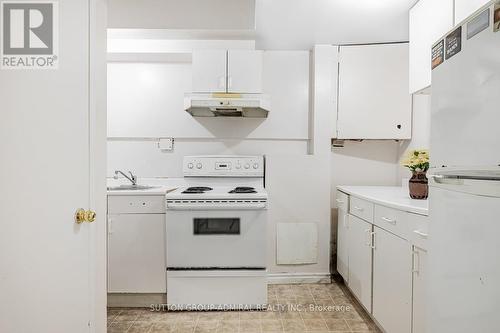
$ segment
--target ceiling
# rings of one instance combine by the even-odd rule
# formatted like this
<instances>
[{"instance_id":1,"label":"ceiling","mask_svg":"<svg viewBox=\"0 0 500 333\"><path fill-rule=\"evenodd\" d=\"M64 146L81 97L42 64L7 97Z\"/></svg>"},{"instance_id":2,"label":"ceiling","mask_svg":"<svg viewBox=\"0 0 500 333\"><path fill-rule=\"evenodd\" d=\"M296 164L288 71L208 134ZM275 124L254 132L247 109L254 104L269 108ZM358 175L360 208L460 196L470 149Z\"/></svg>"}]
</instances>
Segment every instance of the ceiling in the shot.
<instances>
[{"instance_id":1,"label":"ceiling","mask_svg":"<svg viewBox=\"0 0 500 333\"><path fill-rule=\"evenodd\" d=\"M155 29L255 30L257 49L309 49L315 44L339 44L402 41L408 40L408 10L419 0L108 0L108 19L110 28Z\"/></svg>"},{"instance_id":2,"label":"ceiling","mask_svg":"<svg viewBox=\"0 0 500 333\"><path fill-rule=\"evenodd\" d=\"M408 11L418 0L271 0L256 0L256 13L257 47L265 49L308 49L315 44L339 44L402 41L408 40Z\"/></svg>"}]
</instances>

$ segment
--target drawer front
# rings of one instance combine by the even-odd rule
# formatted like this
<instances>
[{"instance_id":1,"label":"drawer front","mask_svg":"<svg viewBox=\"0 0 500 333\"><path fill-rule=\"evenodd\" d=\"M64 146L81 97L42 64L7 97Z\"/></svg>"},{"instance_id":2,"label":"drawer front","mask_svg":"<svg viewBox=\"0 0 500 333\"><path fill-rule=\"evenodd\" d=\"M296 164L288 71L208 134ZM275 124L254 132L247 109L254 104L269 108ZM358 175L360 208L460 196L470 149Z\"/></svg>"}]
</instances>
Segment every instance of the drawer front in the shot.
<instances>
[{"instance_id":1,"label":"drawer front","mask_svg":"<svg viewBox=\"0 0 500 333\"><path fill-rule=\"evenodd\" d=\"M349 208L349 213L364 220L370 223L373 223L374 204L368 201L354 197L350 196Z\"/></svg>"},{"instance_id":2,"label":"drawer front","mask_svg":"<svg viewBox=\"0 0 500 333\"><path fill-rule=\"evenodd\" d=\"M400 237L408 241L408 222L406 217L407 213L405 212L378 205L375 205L374 222L375 225Z\"/></svg>"},{"instance_id":3,"label":"drawer front","mask_svg":"<svg viewBox=\"0 0 500 333\"><path fill-rule=\"evenodd\" d=\"M412 244L425 250L427 250L428 239L429 221L428 216L424 216L416 214L408 213L409 237Z\"/></svg>"},{"instance_id":4,"label":"drawer front","mask_svg":"<svg viewBox=\"0 0 500 333\"><path fill-rule=\"evenodd\" d=\"M348 210L349 196L346 194L340 191L337 191L336 196L336 202L338 210L343 210L344 212L348 212Z\"/></svg>"},{"instance_id":5,"label":"drawer front","mask_svg":"<svg viewBox=\"0 0 500 333\"><path fill-rule=\"evenodd\" d=\"M165 196L108 196L108 213L111 214L161 214L165 213Z\"/></svg>"}]
</instances>

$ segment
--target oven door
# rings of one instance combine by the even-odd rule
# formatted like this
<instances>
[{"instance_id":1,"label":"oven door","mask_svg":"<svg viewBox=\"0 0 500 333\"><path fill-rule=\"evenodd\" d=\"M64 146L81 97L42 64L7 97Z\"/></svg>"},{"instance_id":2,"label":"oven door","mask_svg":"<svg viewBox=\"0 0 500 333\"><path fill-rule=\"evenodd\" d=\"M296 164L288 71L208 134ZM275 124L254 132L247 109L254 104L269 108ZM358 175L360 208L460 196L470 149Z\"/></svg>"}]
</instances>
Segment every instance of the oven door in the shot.
<instances>
[{"instance_id":1,"label":"oven door","mask_svg":"<svg viewBox=\"0 0 500 333\"><path fill-rule=\"evenodd\" d=\"M267 211L263 209L258 210L167 210L166 217L167 247L167 264L168 270L186 270L247 269L266 269L266 233Z\"/></svg>"}]
</instances>

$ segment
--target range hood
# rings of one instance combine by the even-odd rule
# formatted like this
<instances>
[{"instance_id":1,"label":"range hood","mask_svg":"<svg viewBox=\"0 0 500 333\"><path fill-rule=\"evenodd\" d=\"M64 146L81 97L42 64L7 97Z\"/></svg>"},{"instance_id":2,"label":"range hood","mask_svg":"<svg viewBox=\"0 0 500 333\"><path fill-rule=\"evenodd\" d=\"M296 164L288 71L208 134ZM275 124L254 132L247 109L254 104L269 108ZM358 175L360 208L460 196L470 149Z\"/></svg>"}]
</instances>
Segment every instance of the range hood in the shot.
<instances>
[{"instance_id":1,"label":"range hood","mask_svg":"<svg viewBox=\"0 0 500 333\"><path fill-rule=\"evenodd\" d=\"M267 118L270 107L269 96L261 94L244 94L222 93L215 93L213 94L186 94L184 104L184 109L194 117L237 117L260 118Z\"/></svg>"}]
</instances>

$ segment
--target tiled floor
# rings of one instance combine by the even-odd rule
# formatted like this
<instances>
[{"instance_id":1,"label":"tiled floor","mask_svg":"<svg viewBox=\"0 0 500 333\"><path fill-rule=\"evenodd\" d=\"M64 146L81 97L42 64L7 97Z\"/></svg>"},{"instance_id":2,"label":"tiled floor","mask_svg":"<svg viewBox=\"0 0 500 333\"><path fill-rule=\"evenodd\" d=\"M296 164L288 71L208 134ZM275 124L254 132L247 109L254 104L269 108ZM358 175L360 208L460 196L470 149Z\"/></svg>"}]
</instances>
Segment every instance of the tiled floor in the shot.
<instances>
[{"instance_id":1,"label":"tiled floor","mask_svg":"<svg viewBox=\"0 0 500 333\"><path fill-rule=\"evenodd\" d=\"M175 312L153 311L149 309L127 309L109 308L108 313L108 333L225 333L252 332L267 333L290 332L313 332L317 333L334 332L380 332L343 285L333 284L272 285L269 286L269 309L265 311L192 312Z\"/></svg>"}]
</instances>

